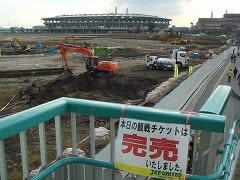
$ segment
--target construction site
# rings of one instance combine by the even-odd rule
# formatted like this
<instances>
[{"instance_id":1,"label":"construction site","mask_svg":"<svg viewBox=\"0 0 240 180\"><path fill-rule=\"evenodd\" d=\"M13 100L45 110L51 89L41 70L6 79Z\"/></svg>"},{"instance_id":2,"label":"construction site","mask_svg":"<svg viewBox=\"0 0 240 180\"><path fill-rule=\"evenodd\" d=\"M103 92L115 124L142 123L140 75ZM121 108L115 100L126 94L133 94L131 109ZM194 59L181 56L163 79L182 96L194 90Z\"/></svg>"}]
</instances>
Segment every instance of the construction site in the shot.
<instances>
[{"instance_id":1,"label":"construction site","mask_svg":"<svg viewBox=\"0 0 240 180\"><path fill-rule=\"evenodd\" d=\"M0 115L3 117L38 105L61 97L68 97L118 103L127 103L145 106L152 106L158 101L181 83L185 79L189 76L189 67L199 67L207 60L219 54L227 44L227 38L219 37L185 36L179 36L166 34L156 35L147 34L141 35L114 34L102 35L60 35L52 34L42 35L36 34L16 35L0 35L0 47L1 53L0 62L1 66L0 75L0 109ZM183 66L175 62L178 66L178 76L174 78L174 69L171 64L163 65L161 69L156 69L156 63L147 67L148 57L169 58L173 49L179 49L186 54L187 66ZM164 86L161 90L160 95L149 98L154 90L166 81L169 87ZM13 156L18 159L14 146L9 146L7 151L9 156ZM13 170L20 165L13 161L11 161L9 168ZM99 119L97 126L106 126L104 119ZM98 49L105 49L104 54L96 54ZM15 140L11 139L5 144L14 144ZM81 149L87 149L82 144ZM81 139L85 139L84 134Z\"/></svg>"},{"instance_id":2,"label":"construction site","mask_svg":"<svg viewBox=\"0 0 240 180\"><path fill-rule=\"evenodd\" d=\"M0 60L1 66L1 93L5 95L1 97L1 107L4 107L14 96L14 100L6 107L1 110L2 115L13 112L20 111L27 104L27 107L36 105L62 96L113 102L123 103L129 100L144 100L147 94L163 82L174 76L172 70L150 70L146 68L146 55L155 55L161 57L168 57L171 50L175 48L184 47L190 60L188 65L193 66L203 63L205 59L220 52L220 47L227 43L225 39L193 37L178 38L177 36L161 35L150 36L150 35L137 36L131 35L91 35L93 36L53 35L46 36L40 35L27 35L18 37L14 36L1 36L0 44L1 54ZM64 72L64 63L60 54L59 47L62 42L68 44L79 47L84 47L91 50L98 47L104 47L108 49L107 59L118 63L118 69L109 75L101 73L94 73L98 76L87 72L92 71L86 68L86 53L76 48L67 52L69 61L67 65L72 72L71 76L63 76ZM199 52L199 58L196 60L193 55L194 52ZM180 72L187 71L187 68L180 68ZM22 101L27 103L19 103Z\"/></svg>"}]
</instances>

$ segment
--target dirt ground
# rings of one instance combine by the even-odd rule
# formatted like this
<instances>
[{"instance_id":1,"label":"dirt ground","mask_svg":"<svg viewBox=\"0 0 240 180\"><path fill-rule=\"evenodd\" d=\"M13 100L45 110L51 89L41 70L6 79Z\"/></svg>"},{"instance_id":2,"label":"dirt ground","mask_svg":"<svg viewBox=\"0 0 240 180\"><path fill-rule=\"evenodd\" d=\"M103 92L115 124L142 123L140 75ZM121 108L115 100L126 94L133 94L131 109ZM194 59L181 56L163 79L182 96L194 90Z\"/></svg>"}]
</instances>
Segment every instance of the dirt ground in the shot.
<instances>
[{"instance_id":1,"label":"dirt ground","mask_svg":"<svg viewBox=\"0 0 240 180\"><path fill-rule=\"evenodd\" d=\"M40 75L31 74L28 76L9 77L0 78L0 93L5 95L0 97L0 109L0 115L11 113L51 100L64 96L70 97L122 103L128 100L140 99L144 99L147 93L166 80L174 75L172 71L163 71L149 70L145 69L146 63L144 60L146 54L155 55L166 55L171 49L179 47L183 45L174 45L160 41L158 36L133 36L119 35L113 36L99 35L75 36L75 41L71 40L70 35L38 35L18 35L18 39L27 44L32 45L39 43L47 47L56 47L62 42L66 42L74 44L82 44L86 42L96 47L110 47L109 55L119 63L119 71L112 76L99 78L91 77L83 73L86 71L84 59L81 54L77 54L73 53L69 54L69 65L74 72L74 76L64 79L61 74L51 75L49 73ZM0 36L0 46L3 55L0 59L1 70L13 70L47 68L58 67L62 66L61 58L59 54L50 56L44 50L31 50L29 55L24 54L14 55L4 55L7 51L19 51L19 48L5 48L5 46L11 44L15 35L9 35L5 36ZM197 44L190 44L184 45L187 49L197 49L219 48L222 44L214 39L211 44L206 40L206 46ZM33 83L37 86L39 92L35 95L35 99L31 99L31 103L26 103L26 89L30 89ZM191 61L189 65L201 64L204 60ZM6 108L5 105L15 96L14 100ZM186 71L185 68L179 71Z\"/></svg>"},{"instance_id":2,"label":"dirt ground","mask_svg":"<svg viewBox=\"0 0 240 180\"><path fill-rule=\"evenodd\" d=\"M172 49L183 45L173 45L157 40L153 40L149 38L136 37L114 36L109 37L101 36L86 36L82 37L78 36L76 42L71 43L82 43L86 41L97 46L104 46L111 47L110 53L111 57L119 63L119 71L110 76L97 77L89 75L86 71L84 57L81 55L73 53L69 54L69 65L75 75L67 77L62 74L51 75L46 73L38 76L31 74L27 76L7 77L0 77L0 115L3 116L17 112L43 103L61 97L69 97L119 103L125 103L129 100L137 100L137 102L143 101L147 94L169 78L173 76L173 71L150 70L146 69L145 54L160 55L164 55ZM35 54L3 55L0 60L1 71L8 70L17 70L27 69L31 70L41 68L58 68L62 67L61 55L57 54L52 56L40 53L44 52L40 50L38 54L35 50ZM59 36L27 35L19 37L25 42L30 43L41 43L50 46L57 46L69 36ZM8 168L14 171L21 167L13 159L19 157L11 144L17 144L15 138L11 138L6 143L8 155L10 159ZM81 118L81 133L80 142L88 133L88 124L86 118ZM0 36L0 43L11 42L15 35L11 36ZM195 61L191 61L190 65L194 66L205 61L205 59ZM204 48L212 48L221 47L223 44L212 44ZM204 47L204 45L191 44L191 47L198 48ZM36 158L31 157L35 168L40 164L35 163ZM48 124L47 129L53 130L52 124ZM32 133L36 137L36 132L32 130L28 133ZM49 136L53 136L54 133L49 133ZM70 142L68 137L65 142ZM182 69L179 72L188 70ZM35 138L34 143L38 142ZM68 126L67 122L64 126ZM36 153L33 150L32 154Z\"/></svg>"},{"instance_id":3,"label":"dirt ground","mask_svg":"<svg viewBox=\"0 0 240 180\"><path fill-rule=\"evenodd\" d=\"M120 70L111 77L101 77L103 78L90 77L83 73L86 71L85 67L85 63L81 54L69 54L69 65L72 69L74 73L74 77L69 77L65 80L60 74L54 75L43 74L43 76L37 76L33 74L29 76L22 76L7 78L0 78L0 93L5 95L0 97L0 106L1 108L0 115L3 115L16 112L26 108L64 96L70 97L122 103L128 100L139 99L143 99L149 91L153 90L156 86L165 81L174 73L170 71L157 71L147 70L145 67L144 55L149 54L157 54L162 53L162 50L168 48L166 44L164 44L159 41L138 39L134 38L130 39L119 38L93 37L85 37L78 38L78 42L74 42L74 44L80 44L86 41L97 46L104 46L111 47L110 54L114 59L118 61ZM30 69L60 67L62 66L61 58L59 54L52 56L46 55L46 53L42 56L38 54L27 55L23 54L17 55L4 55L5 48L3 51L3 56L0 59L0 63L2 70L17 69L15 70ZM50 38L46 36L28 36L19 37L23 42L34 43L51 44L51 46L56 46L67 38L63 36L55 36ZM30 104L27 100L26 90L30 88L34 82L40 89L32 100ZM14 36L0 36L0 43L10 43ZM15 96L14 100L6 108L5 105ZM15 50L10 48L11 52ZM21 93L19 97L19 92Z\"/></svg>"},{"instance_id":4,"label":"dirt ground","mask_svg":"<svg viewBox=\"0 0 240 180\"><path fill-rule=\"evenodd\" d=\"M1 85L0 88L2 94L3 92L5 96L1 96L1 107L5 106L13 96L17 95L12 103L13 107L9 106L2 111L2 114L9 113L12 111L18 111L22 108L29 107L29 105L33 106L64 96L85 99L122 103L126 102L127 100L144 99L148 92L153 90L158 85L174 75L172 71L159 71L147 70L145 67L145 63L143 59L137 59L133 60L119 60L119 64L120 70L114 74L106 77L105 76L100 78L85 73L85 65L83 61L74 61L69 63L75 75L67 77L61 74L48 76L49 75L41 76L35 76L33 75L25 77L9 78L0 78ZM39 56L35 63L36 56L33 58L29 58L23 62L18 60L11 60L9 63L13 64L17 62L19 67L24 63L32 63L41 66L39 61L43 61L47 58L51 58L53 63L59 62L60 57L47 57L41 58ZM31 87L33 83L39 88L34 98L31 98L31 102L28 102L27 92ZM26 101L26 103L20 103L18 106L13 104Z\"/></svg>"}]
</instances>

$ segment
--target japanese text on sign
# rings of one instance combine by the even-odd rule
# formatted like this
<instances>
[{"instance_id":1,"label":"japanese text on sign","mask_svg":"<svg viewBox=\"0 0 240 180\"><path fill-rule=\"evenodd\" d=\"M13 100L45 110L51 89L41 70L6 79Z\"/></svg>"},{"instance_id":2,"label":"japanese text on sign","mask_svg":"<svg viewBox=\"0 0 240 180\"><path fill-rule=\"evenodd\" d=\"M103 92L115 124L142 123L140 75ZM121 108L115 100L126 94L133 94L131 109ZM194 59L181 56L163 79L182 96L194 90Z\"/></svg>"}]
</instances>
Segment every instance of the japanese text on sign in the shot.
<instances>
[{"instance_id":1,"label":"japanese text on sign","mask_svg":"<svg viewBox=\"0 0 240 180\"><path fill-rule=\"evenodd\" d=\"M121 119L120 121L118 133L116 153L116 168L118 168L132 173L155 177L178 179L184 179L186 173L186 169L188 148L190 128L189 125L183 125L163 123L151 122L143 121L132 119Z\"/></svg>"}]
</instances>

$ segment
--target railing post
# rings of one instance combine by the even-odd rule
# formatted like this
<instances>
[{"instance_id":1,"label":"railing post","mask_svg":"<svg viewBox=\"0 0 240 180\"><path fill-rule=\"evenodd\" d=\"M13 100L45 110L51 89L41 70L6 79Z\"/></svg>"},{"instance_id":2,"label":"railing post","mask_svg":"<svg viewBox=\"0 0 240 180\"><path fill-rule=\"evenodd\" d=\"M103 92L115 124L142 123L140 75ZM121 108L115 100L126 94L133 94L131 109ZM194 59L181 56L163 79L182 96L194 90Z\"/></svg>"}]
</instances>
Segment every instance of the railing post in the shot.
<instances>
[{"instance_id":1,"label":"railing post","mask_svg":"<svg viewBox=\"0 0 240 180\"><path fill-rule=\"evenodd\" d=\"M116 120L111 118L110 119L110 152L111 152L110 156L110 160L111 162L115 162L115 124Z\"/></svg>"},{"instance_id":2,"label":"railing post","mask_svg":"<svg viewBox=\"0 0 240 180\"><path fill-rule=\"evenodd\" d=\"M94 131L95 125L95 117L92 115L91 114L89 118L90 120L90 146L91 158L95 159L95 135Z\"/></svg>"},{"instance_id":3,"label":"railing post","mask_svg":"<svg viewBox=\"0 0 240 180\"><path fill-rule=\"evenodd\" d=\"M77 149L77 143L76 128L76 113L71 113L71 128L72 142L72 146L73 154L76 155Z\"/></svg>"},{"instance_id":4,"label":"railing post","mask_svg":"<svg viewBox=\"0 0 240 180\"><path fill-rule=\"evenodd\" d=\"M61 159L62 153L62 139L61 124L61 120L60 116L56 116L55 119L55 125L56 141L56 160ZM61 168L57 171L55 173L55 178L61 180L65 179L66 177L67 179L67 167L63 167Z\"/></svg>"},{"instance_id":5,"label":"railing post","mask_svg":"<svg viewBox=\"0 0 240 180\"><path fill-rule=\"evenodd\" d=\"M56 156L59 157L62 155L62 140L61 125L61 121L60 116L56 116L55 119L55 124L56 140L56 149L57 151Z\"/></svg>"},{"instance_id":6,"label":"railing post","mask_svg":"<svg viewBox=\"0 0 240 180\"><path fill-rule=\"evenodd\" d=\"M1 179L3 180L7 180L7 170L6 165L5 152L4 145L4 141L0 141L0 162L1 166L0 167L0 171Z\"/></svg>"},{"instance_id":7,"label":"railing post","mask_svg":"<svg viewBox=\"0 0 240 180\"><path fill-rule=\"evenodd\" d=\"M28 178L29 174L29 167L28 158L27 143L26 132L24 131L19 133L20 139L21 156L22 160L22 165L23 175L23 179Z\"/></svg>"},{"instance_id":8,"label":"railing post","mask_svg":"<svg viewBox=\"0 0 240 180\"><path fill-rule=\"evenodd\" d=\"M91 158L95 159L95 131L94 133L95 126L95 116L91 115L90 114L89 120L90 118L90 148ZM91 166L85 165L86 169L85 169L87 174L89 175L92 174L92 178L95 179L95 170L94 166Z\"/></svg>"},{"instance_id":9,"label":"railing post","mask_svg":"<svg viewBox=\"0 0 240 180\"><path fill-rule=\"evenodd\" d=\"M76 113L71 113L71 128L72 144L72 151L73 155L76 155L77 153L77 144L76 127ZM68 167L68 178L72 180L74 180L78 178L77 175L77 168L80 167L78 164L69 164Z\"/></svg>"},{"instance_id":10,"label":"railing post","mask_svg":"<svg viewBox=\"0 0 240 180\"><path fill-rule=\"evenodd\" d=\"M118 121L111 118L110 119L110 160L111 162L115 162L115 122ZM115 180L115 174L113 169L112 172L112 179Z\"/></svg>"},{"instance_id":11,"label":"railing post","mask_svg":"<svg viewBox=\"0 0 240 180\"><path fill-rule=\"evenodd\" d=\"M39 133L40 149L41 164L41 168L42 167L47 164L47 160L46 147L46 140L45 129L45 125L44 123L40 123L38 127L39 127Z\"/></svg>"},{"instance_id":12,"label":"railing post","mask_svg":"<svg viewBox=\"0 0 240 180\"><path fill-rule=\"evenodd\" d=\"M196 170L197 156L198 146L199 132L200 131L196 130L195 133L193 141L194 141L193 151L192 166L192 172L194 175Z\"/></svg>"}]
</instances>

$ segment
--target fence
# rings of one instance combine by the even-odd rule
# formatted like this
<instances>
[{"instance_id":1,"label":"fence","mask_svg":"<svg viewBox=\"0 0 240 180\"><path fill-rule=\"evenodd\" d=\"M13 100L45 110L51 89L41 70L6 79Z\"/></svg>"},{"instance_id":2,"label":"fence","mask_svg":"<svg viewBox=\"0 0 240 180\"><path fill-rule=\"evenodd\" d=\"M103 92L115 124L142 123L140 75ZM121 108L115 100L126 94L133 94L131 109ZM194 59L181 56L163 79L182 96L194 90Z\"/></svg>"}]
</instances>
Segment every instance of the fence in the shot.
<instances>
[{"instance_id":1,"label":"fence","mask_svg":"<svg viewBox=\"0 0 240 180\"><path fill-rule=\"evenodd\" d=\"M115 144L115 123L124 113L124 118L131 118L148 121L170 123L181 124L185 124L189 114L180 111L164 110L154 108L137 106L131 105L127 106L123 104L110 103L77 99L67 98L62 98L43 104L7 117L0 119L0 171L2 180L8 179L9 174L5 151L6 147L4 143L19 133L21 157L22 171L22 176L24 180L25 178L40 179L44 178L51 179L122 179L121 173L115 170L114 165L114 154ZM110 144L111 150L109 154L111 160L107 162L95 159L96 150L95 145L94 129L95 119L99 117L106 117L110 122ZM207 108L204 112L197 115L191 115L190 120L190 125L191 129L213 132L224 133L226 116L210 113ZM77 123L79 115L87 115L90 123L90 152L89 158L81 157L76 157L77 151ZM231 165L227 160L234 150L233 144L239 140L235 137L236 133L235 126L239 123L236 121L231 130L228 137L219 167L216 172L212 175L199 176L189 175L187 179L210 179L217 176L221 177ZM39 146L35 146L39 150L39 155L40 172L34 177L29 176L32 169L29 165L29 152L33 149L29 149L27 144L28 132L34 128L38 130ZM70 118L71 124L70 130L71 134L71 144L73 156L62 156L62 152L64 144L63 135L63 122L66 123L66 119L61 119L65 114L70 112L71 116ZM56 161L51 163L48 157L48 140L46 136L46 124L49 125L49 122L54 122L54 126L56 144L54 149L56 149ZM219 88L219 92L228 92L223 96L218 98L221 105L215 106L215 112L221 112L224 110L225 106L221 106L226 104L231 91L231 87L223 86Z\"/></svg>"}]
</instances>

